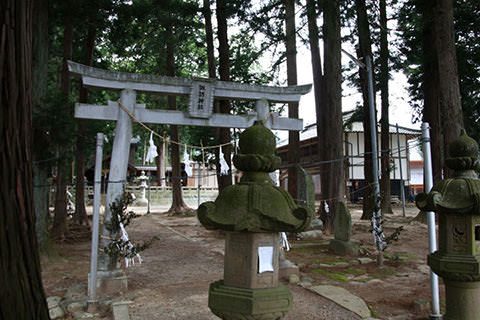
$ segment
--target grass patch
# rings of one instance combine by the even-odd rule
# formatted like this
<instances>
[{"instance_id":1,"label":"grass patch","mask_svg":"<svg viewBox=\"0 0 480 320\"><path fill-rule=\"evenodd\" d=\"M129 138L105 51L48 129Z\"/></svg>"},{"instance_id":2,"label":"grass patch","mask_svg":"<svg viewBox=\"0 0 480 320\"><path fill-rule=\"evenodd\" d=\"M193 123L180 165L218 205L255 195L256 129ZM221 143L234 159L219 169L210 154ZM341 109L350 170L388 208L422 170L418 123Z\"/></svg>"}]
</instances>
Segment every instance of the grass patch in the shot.
<instances>
[{"instance_id":1,"label":"grass patch","mask_svg":"<svg viewBox=\"0 0 480 320\"><path fill-rule=\"evenodd\" d=\"M313 246L309 247L303 247L297 248L293 247L292 246L291 251L300 252L305 252L318 251L319 249L319 247Z\"/></svg>"},{"instance_id":2,"label":"grass patch","mask_svg":"<svg viewBox=\"0 0 480 320\"><path fill-rule=\"evenodd\" d=\"M374 273L370 274L373 277L379 279L384 279L391 276L395 275L397 272L396 270L387 268L382 268L384 269L379 269L379 272Z\"/></svg>"},{"instance_id":3,"label":"grass patch","mask_svg":"<svg viewBox=\"0 0 480 320\"><path fill-rule=\"evenodd\" d=\"M332 264L340 262L347 262L342 259L338 258L331 258L327 257L324 261L321 261L321 263L328 264Z\"/></svg>"},{"instance_id":4,"label":"grass patch","mask_svg":"<svg viewBox=\"0 0 480 320\"><path fill-rule=\"evenodd\" d=\"M348 268L350 269L346 269L344 272L348 274L355 275L359 275L364 274L367 272L364 270L360 269Z\"/></svg>"},{"instance_id":5,"label":"grass patch","mask_svg":"<svg viewBox=\"0 0 480 320\"><path fill-rule=\"evenodd\" d=\"M419 255L418 257L417 255L412 253L399 252L396 252L392 253L384 253L384 257L392 261L398 261L405 262L411 260L415 260L419 259Z\"/></svg>"},{"instance_id":6,"label":"grass patch","mask_svg":"<svg viewBox=\"0 0 480 320\"><path fill-rule=\"evenodd\" d=\"M374 310L373 306L369 305L368 304L369 311L370 309L371 317L377 318L378 316L377 312Z\"/></svg>"},{"instance_id":7,"label":"grass patch","mask_svg":"<svg viewBox=\"0 0 480 320\"><path fill-rule=\"evenodd\" d=\"M349 280L344 274L337 272L330 271L322 269L315 269L311 271L312 273L319 274L326 276L333 280L340 282L348 282Z\"/></svg>"},{"instance_id":8,"label":"grass patch","mask_svg":"<svg viewBox=\"0 0 480 320\"><path fill-rule=\"evenodd\" d=\"M373 279L371 278L363 278L359 279L353 279L353 281L360 282L367 282Z\"/></svg>"}]
</instances>

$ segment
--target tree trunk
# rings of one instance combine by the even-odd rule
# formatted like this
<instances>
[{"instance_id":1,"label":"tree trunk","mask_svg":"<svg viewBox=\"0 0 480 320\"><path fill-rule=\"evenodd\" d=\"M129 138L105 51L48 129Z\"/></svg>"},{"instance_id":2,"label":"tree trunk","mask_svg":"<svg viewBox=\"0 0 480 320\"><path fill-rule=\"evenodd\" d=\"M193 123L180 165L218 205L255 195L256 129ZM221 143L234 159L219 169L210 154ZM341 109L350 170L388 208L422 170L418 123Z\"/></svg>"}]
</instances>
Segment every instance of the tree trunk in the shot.
<instances>
[{"instance_id":1,"label":"tree trunk","mask_svg":"<svg viewBox=\"0 0 480 320\"><path fill-rule=\"evenodd\" d=\"M44 149L49 147L49 139L46 131L41 129L42 124L34 127L34 133L33 157L36 162L33 168L34 182L34 200L36 223L36 230L39 249L41 253L47 253L50 248L49 219L49 195L50 191L49 176L50 167L47 162L40 161L48 157ZM47 88L48 66L48 0L39 0L34 3L33 32L33 50L32 97L33 108L39 113L43 112L44 105L43 102Z\"/></svg>"},{"instance_id":2,"label":"tree trunk","mask_svg":"<svg viewBox=\"0 0 480 320\"><path fill-rule=\"evenodd\" d=\"M32 22L33 1L5 0L0 3L0 43L2 47L0 54L0 167L2 168L0 188L0 265L0 319L28 319L37 320L49 319L49 314L41 279L40 264L35 229L35 216L33 200L32 157Z\"/></svg>"},{"instance_id":3,"label":"tree trunk","mask_svg":"<svg viewBox=\"0 0 480 320\"><path fill-rule=\"evenodd\" d=\"M422 34L423 64L424 71L422 87L424 98L423 117L423 121L428 122L431 128L430 132L432 161L433 180L435 184L442 179L442 171L444 158L442 150L443 140L441 130L441 116L439 98L439 84L438 65L435 46L435 28L433 19L433 8L435 4L435 0L422 0L420 8L422 14L423 26Z\"/></svg>"},{"instance_id":4,"label":"tree trunk","mask_svg":"<svg viewBox=\"0 0 480 320\"><path fill-rule=\"evenodd\" d=\"M286 46L287 68L287 82L289 86L293 85L297 85L296 45L296 35L295 12L295 0L285 0L285 24ZM296 166L300 163L300 152L299 131L289 131L289 141L287 157L289 165L288 170L288 190L294 199L298 199L298 185L297 170ZM298 118L298 103L288 103L288 114L289 118Z\"/></svg>"},{"instance_id":5,"label":"tree trunk","mask_svg":"<svg viewBox=\"0 0 480 320\"><path fill-rule=\"evenodd\" d=\"M179 145L176 143L170 143L172 172L172 203L171 208L167 211L171 215L179 214L189 209L183 200L182 192L181 169L179 151ZM175 75L174 41L173 28L170 23L167 27L167 64L166 68L168 76L174 77ZM178 125L170 125L170 139L175 142L179 142ZM176 110L176 96L168 95L168 100L169 110Z\"/></svg>"},{"instance_id":6,"label":"tree trunk","mask_svg":"<svg viewBox=\"0 0 480 320\"><path fill-rule=\"evenodd\" d=\"M65 154L69 151L65 145L61 144L59 147L59 159L57 163L56 195L55 198L55 213L52 231L52 237L62 240L64 239L67 232L67 225L66 221L67 215L66 207L67 201L66 197L67 185L69 181L70 171L69 163L65 157ZM68 70L67 61L71 59L72 55L73 23L71 18L66 17L64 21L63 65L62 74L62 87L64 108L62 112L62 117L70 117L69 93L70 91L70 78Z\"/></svg>"},{"instance_id":7,"label":"tree trunk","mask_svg":"<svg viewBox=\"0 0 480 320\"><path fill-rule=\"evenodd\" d=\"M380 185L382 213L393 213L391 202L390 160L390 145L389 122L389 103L388 99L389 95L389 87L388 83L389 79L389 60L388 37L387 23L386 0L380 0L380 75L381 105L381 178Z\"/></svg>"},{"instance_id":8,"label":"tree trunk","mask_svg":"<svg viewBox=\"0 0 480 320\"><path fill-rule=\"evenodd\" d=\"M373 181L372 154L371 126L370 121L370 113L368 93L368 77L366 68L360 68L360 80L363 99L364 119L363 118L364 138L364 172L366 187L364 190L363 211L361 219L370 220L373 215L374 206L375 206L373 197L374 189ZM355 0L355 3L357 15L357 22L359 41L358 59L366 63L365 57L372 57L371 50L371 39L365 2L365 0ZM375 113L374 119L376 119L376 111ZM376 122L374 127L376 128Z\"/></svg>"},{"instance_id":9,"label":"tree trunk","mask_svg":"<svg viewBox=\"0 0 480 320\"><path fill-rule=\"evenodd\" d=\"M211 13L210 4L209 0L203 0L203 10L205 21L205 30L206 36L207 54L208 68L209 78L216 79L215 62L214 49L213 30L211 18Z\"/></svg>"},{"instance_id":10,"label":"tree trunk","mask_svg":"<svg viewBox=\"0 0 480 320\"><path fill-rule=\"evenodd\" d=\"M326 108L322 114L325 128L324 133L324 151L321 155L323 161L330 161L324 166L325 170L322 176L322 190L325 190L326 200L329 207L329 212L323 217L324 225L325 232L333 232L333 224L335 215L336 205L339 201L344 201L345 194L344 165L343 161L332 161L343 158L343 130L342 107L341 103L342 95L341 82L342 84L341 55L340 14L340 1L323 1L324 23L323 31L324 33L324 67L325 103L321 104Z\"/></svg>"},{"instance_id":11,"label":"tree trunk","mask_svg":"<svg viewBox=\"0 0 480 320\"><path fill-rule=\"evenodd\" d=\"M322 66L319 44L319 38L317 22L318 12L317 14L316 0L307 0L306 5L309 35L308 33L311 56L313 79L313 84L315 103L316 116L317 138L318 153L320 157L325 151L324 138L323 140L325 130L323 113L325 109L323 93L324 93L324 88ZM322 204L319 209L320 215L325 225L331 225L328 214L324 209ZM328 197L322 187L321 190L322 194L322 198L327 199ZM323 173L324 167L320 166L320 173Z\"/></svg>"},{"instance_id":12,"label":"tree trunk","mask_svg":"<svg viewBox=\"0 0 480 320\"><path fill-rule=\"evenodd\" d=\"M76 153L75 167L76 177L75 209L74 221L78 224L88 225L88 219L85 204L85 177L84 179L86 161L84 149L85 151L87 143L86 138L86 121L78 118L77 122ZM89 66L93 65L94 48L96 36L96 21L97 17L93 16L88 18L88 30L84 48L85 52L84 60L84 64ZM82 85L80 86L79 101L81 103L88 103L88 89Z\"/></svg>"},{"instance_id":13,"label":"tree trunk","mask_svg":"<svg viewBox=\"0 0 480 320\"><path fill-rule=\"evenodd\" d=\"M226 7L227 3L226 0L217 0L217 24L218 26L217 33L219 45L219 70L220 80L225 81L230 81L230 61L229 56L228 31L226 11ZM220 168L219 157L217 156L216 162L218 182L218 187L219 191L232 184L232 179L231 172L227 175L220 175ZM219 128L219 140L220 144L228 143L231 141L230 132L230 128ZM231 159L232 146L229 144L222 147L226 162L230 168L232 168ZM231 109L229 100L220 100L219 105L220 113L229 114Z\"/></svg>"},{"instance_id":14,"label":"tree trunk","mask_svg":"<svg viewBox=\"0 0 480 320\"><path fill-rule=\"evenodd\" d=\"M439 0L435 2L434 11L435 36L439 78L439 97L441 114L445 117L442 122L442 129L444 137L444 145L445 157L449 157L448 150L448 144L459 137L460 131L464 127L458 76L456 55L455 40L453 17L453 0ZM444 167L445 177L451 177L454 172Z\"/></svg>"}]
</instances>

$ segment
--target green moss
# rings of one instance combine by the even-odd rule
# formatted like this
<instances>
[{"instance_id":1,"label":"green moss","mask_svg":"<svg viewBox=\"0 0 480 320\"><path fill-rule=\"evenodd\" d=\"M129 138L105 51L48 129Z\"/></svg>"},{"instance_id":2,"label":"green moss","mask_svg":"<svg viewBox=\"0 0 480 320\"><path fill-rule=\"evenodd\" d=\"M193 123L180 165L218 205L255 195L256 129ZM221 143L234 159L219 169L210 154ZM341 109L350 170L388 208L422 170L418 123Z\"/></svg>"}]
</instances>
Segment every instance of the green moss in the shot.
<instances>
[{"instance_id":1,"label":"green moss","mask_svg":"<svg viewBox=\"0 0 480 320\"><path fill-rule=\"evenodd\" d=\"M373 279L371 278L363 278L359 279L354 279L354 281L361 282L367 282Z\"/></svg>"},{"instance_id":2,"label":"green moss","mask_svg":"<svg viewBox=\"0 0 480 320\"><path fill-rule=\"evenodd\" d=\"M411 260L415 260L419 259L419 255L418 257L417 255L412 253L399 252L395 252L390 254L388 253L384 253L384 257L392 261L400 261L405 262Z\"/></svg>"},{"instance_id":3,"label":"green moss","mask_svg":"<svg viewBox=\"0 0 480 320\"><path fill-rule=\"evenodd\" d=\"M340 262L346 262L346 261L340 258L334 258L326 257L328 258L321 263L328 264L332 264Z\"/></svg>"},{"instance_id":4,"label":"green moss","mask_svg":"<svg viewBox=\"0 0 480 320\"><path fill-rule=\"evenodd\" d=\"M348 274L357 275L365 274L366 272L365 270L359 269L349 268L350 269L346 269L344 272Z\"/></svg>"},{"instance_id":5,"label":"green moss","mask_svg":"<svg viewBox=\"0 0 480 320\"><path fill-rule=\"evenodd\" d=\"M309 252L318 250L318 247L301 247L299 248L291 248L291 251L298 252Z\"/></svg>"},{"instance_id":6,"label":"green moss","mask_svg":"<svg viewBox=\"0 0 480 320\"><path fill-rule=\"evenodd\" d=\"M384 279L391 276L395 275L397 272L396 270L387 268L382 268L384 269L379 269L379 271L375 273L369 274L373 277L379 279Z\"/></svg>"},{"instance_id":7,"label":"green moss","mask_svg":"<svg viewBox=\"0 0 480 320\"><path fill-rule=\"evenodd\" d=\"M371 315L372 317L377 318L378 316L377 312L374 310L373 306L369 305L368 304L369 311L370 309Z\"/></svg>"},{"instance_id":8,"label":"green moss","mask_svg":"<svg viewBox=\"0 0 480 320\"><path fill-rule=\"evenodd\" d=\"M322 269L315 269L311 271L313 273L320 274L328 277L333 280L340 282L348 282L349 280L344 274L337 272L330 271Z\"/></svg>"}]
</instances>

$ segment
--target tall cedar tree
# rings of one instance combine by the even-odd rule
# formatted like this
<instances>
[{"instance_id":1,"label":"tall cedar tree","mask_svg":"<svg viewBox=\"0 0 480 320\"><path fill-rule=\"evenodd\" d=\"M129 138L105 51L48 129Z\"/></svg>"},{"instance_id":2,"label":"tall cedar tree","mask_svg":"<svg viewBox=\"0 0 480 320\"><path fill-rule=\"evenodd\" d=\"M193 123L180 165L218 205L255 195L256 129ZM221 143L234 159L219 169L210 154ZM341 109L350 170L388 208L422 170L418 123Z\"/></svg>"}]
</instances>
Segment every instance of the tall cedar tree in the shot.
<instances>
[{"instance_id":1,"label":"tall cedar tree","mask_svg":"<svg viewBox=\"0 0 480 320\"><path fill-rule=\"evenodd\" d=\"M322 71L322 65L319 44L319 35L317 23L317 18L318 16L316 2L315 0L307 0L306 4L308 27L308 36L310 48L312 68L313 78L313 86L315 102L317 137L317 143L320 157L324 151L324 140L323 138L325 129L322 122L322 113L325 109L324 102L325 104L324 93L324 79ZM328 217L328 216L324 209L324 206L320 206L319 212L326 226ZM321 194L324 199L329 197L325 194ZM322 187L322 192L324 191Z\"/></svg>"},{"instance_id":2,"label":"tall cedar tree","mask_svg":"<svg viewBox=\"0 0 480 320\"><path fill-rule=\"evenodd\" d=\"M372 163L372 148L370 116L370 112L368 94L368 77L366 68L359 68L361 88L363 99L363 105L364 115L363 119L364 135L364 172L366 187L364 190L363 211L361 219L370 220L373 214L374 207L375 205L373 199L374 188L373 183L373 174L378 174L373 172ZM371 41L366 5L365 0L355 0L355 4L357 16L357 21L359 44L357 54L359 60L366 64L366 57L372 58ZM376 110L375 113L374 119L376 119ZM373 127L376 128L376 122Z\"/></svg>"},{"instance_id":3,"label":"tall cedar tree","mask_svg":"<svg viewBox=\"0 0 480 320\"><path fill-rule=\"evenodd\" d=\"M32 36L33 1L25 0L5 0L0 3L0 41L2 48L0 52L0 164L1 171L0 196L0 247L0 319L27 319L38 320L49 319L49 314L41 279L40 264L35 229L35 221L33 199L32 156Z\"/></svg>"},{"instance_id":4,"label":"tall cedar tree","mask_svg":"<svg viewBox=\"0 0 480 320\"><path fill-rule=\"evenodd\" d=\"M463 116L458 76L453 17L453 1L449 0L437 0L433 8L434 12L435 40L435 47L437 55L438 66L439 92L440 110L443 117L442 122L442 129L444 136L444 150L447 151L444 156L448 156L447 145L458 137L463 126ZM453 172L444 167L445 176L450 178Z\"/></svg>"},{"instance_id":5,"label":"tall cedar tree","mask_svg":"<svg viewBox=\"0 0 480 320\"><path fill-rule=\"evenodd\" d=\"M206 38L207 52L208 70L209 78L216 79L215 63L214 46L213 34L213 30L211 18L211 13L210 4L209 0L203 0L203 11L205 22L205 32Z\"/></svg>"},{"instance_id":6,"label":"tall cedar tree","mask_svg":"<svg viewBox=\"0 0 480 320\"><path fill-rule=\"evenodd\" d=\"M172 170L172 205L168 212L173 215L175 214L179 214L190 208L183 202L182 191L181 168L180 162L179 147L178 143L170 143ZM172 23L167 23L166 27L167 37L167 42L166 46L167 54L166 66L167 76L174 77L175 75L175 68L174 45L175 41ZM170 137L172 141L179 141L178 126L176 125L170 125ZM168 95L168 105L170 110L176 110L176 95Z\"/></svg>"},{"instance_id":7,"label":"tall cedar tree","mask_svg":"<svg viewBox=\"0 0 480 320\"><path fill-rule=\"evenodd\" d=\"M229 55L228 32L227 19L229 15L228 1L224 0L217 0L217 26L218 24L217 34L219 45L218 49L219 53L219 70L220 80L225 81L230 81L230 60ZM216 162L219 191L232 184L232 177L230 172L228 175L220 175L219 155L217 153ZM230 132L230 128L219 128L219 142L222 144L231 142ZM230 144L222 148L227 164L231 169L231 159L232 147ZM227 100L219 100L219 111L226 114L230 113L230 102Z\"/></svg>"},{"instance_id":8,"label":"tall cedar tree","mask_svg":"<svg viewBox=\"0 0 480 320\"><path fill-rule=\"evenodd\" d=\"M285 30L286 46L287 68L287 82L289 86L297 85L296 45L296 35L295 12L295 0L284 0L285 10ZM299 131L289 131L289 142L287 156L289 165L288 170L288 190L295 200L298 198L297 165L300 161L300 154ZM298 118L298 103L288 103L288 114L289 118Z\"/></svg>"},{"instance_id":9,"label":"tall cedar tree","mask_svg":"<svg viewBox=\"0 0 480 320\"><path fill-rule=\"evenodd\" d=\"M380 183L381 197L381 205L383 213L393 213L391 205L391 192L390 169L390 145L389 122L389 87L388 83L389 79L389 57L388 38L387 19L386 0L380 0L380 69L379 82L381 94L381 167L381 179Z\"/></svg>"},{"instance_id":10,"label":"tall cedar tree","mask_svg":"<svg viewBox=\"0 0 480 320\"><path fill-rule=\"evenodd\" d=\"M422 32L423 66L423 77L422 88L424 101L423 108L423 121L428 122L430 126L430 130L432 161L433 181L437 182L442 179L443 155L442 157L443 141L441 130L441 116L439 98L439 72L435 46L435 29L433 13L432 9L435 5L436 0L419 0L419 7L421 12L423 25Z\"/></svg>"},{"instance_id":11,"label":"tall cedar tree","mask_svg":"<svg viewBox=\"0 0 480 320\"><path fill-rule=\"evenodd\" d=\"M50 185L48 180L50 173L50 164L44 160L49 157L45 151L49 144L49 138L48 131L34 125L33 144L33 150L32 148L34 163L33 167L34 183L34 200L36 223L36 230L39 249L41 253L47 253L50 248L49 217L49 203ZM45 98L47 89L48 67L48 0L39 0L34 2L33 21L34 27L32 31L33 50L32 91L32 100L34 113L40 114L44 112L45 106Z\"/></svg>"},{"instance_id":12,"label":"tall cedar tree","mask_svg":"<svg viewBox=\"0 0 480 320\"><path fill-rule=\"evenodd\" d=\"M324 70L325 102L321 105L326 108L322 113L322 127L324 127L324 149L320 156L322 161L331 161L324 165L321 175L322 190L327 190L323 194L329 206L329 211L322 219L324 222L325 230L333 231L334 215L338 201L343 201L345 196L344 163L339 161L332 161L333 160L343 158L343 137L342 114L342 91L341 87L342 79L341 61L340 6L340 0L323 1L324 23L323 27L324 41Z\"/></svg>"},{"instance_id":13,"label":"tall cedar tree","mask_svg":"<svg viewBox=\"0 0 480 320\"><path fill-rule=\"evenodd\" d=\"M67 200L66 198L67 184L71 182L70 166L67 157L64 156L69 152L67 144L59 144L58 149L57 174L56 179L55 208L54 220L52 230L52 237L61 240L65 238L67 231L67 213L66 208ZM61 78L62 101L63 107L61 112L61 116L67 118L71 118L71 113L69 99L71 83L67 64L67 60L72 60L73 28L73 24L72 17L65 13L64 20L63 59Z\"/></svg>"},{"instance_id":14,"label":"tall cedar tree","mask_svg":"<svg viewBox=\"0 0 480 320\"><path fill-rule=\"evenodd\" d=\"M86 160L84 151L86 148L87 143L86 138L86 120L77 119L76 153L75 164L76 187L75 198L75 206L74 221L78 224L88 225L88 220L85 205L85 179L84 179ZM90 15L87 18L87 23L88 27L84 47L84 64L89 66L93 65L94 52L96 36L97 24L99 14L98 10L89 10ZM81 85L79 95L79 103L88 103L88 90L85 86Z\"/></svg>"}]
</instances>

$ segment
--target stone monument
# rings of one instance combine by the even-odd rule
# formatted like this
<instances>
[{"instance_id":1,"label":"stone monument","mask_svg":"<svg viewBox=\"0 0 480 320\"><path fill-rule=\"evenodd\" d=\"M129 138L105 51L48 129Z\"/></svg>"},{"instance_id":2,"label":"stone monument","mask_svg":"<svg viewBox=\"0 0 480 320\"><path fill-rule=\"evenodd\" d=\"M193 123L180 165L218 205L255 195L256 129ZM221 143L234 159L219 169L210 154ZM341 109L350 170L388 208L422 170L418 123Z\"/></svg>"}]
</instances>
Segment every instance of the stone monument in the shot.
<instances>
[{"instance_id":1,"label":"stone monument","mask_svg":"<svg viewBox=\"0 0 480 320\"><path fill-rule=\"evenodd\" d=\"M148 200L146 197L147 182L149 178L145 174L145 170L144 172L142 169L141 174L138 178L138 179L140 182L140 187L139 185L141 195L140 198L135 201L135 204L138 206L144 207L148 205Z\"/></svg>"},{"instance_id":2,"label":"stone monument","mask_svg":"<svg viewBox=\"0 0 480 320\"><path fill-rule=\"evenodd\" d=\"M344 201L339 201L336 206L334 222L334 239L330 240L329 249L334 253L340 255L358 255L359 250L355 244L350 241L351 237L351 230L352 226L351 215Z\"/></svg>"},{"instance_id":3,"label":"stone monument","mask_svg":"<svg viewBox=\"0 0 480 320\"><path fill-rule=\"evenodd\" d=\"M313 213L309 208L297 205L289 194L283 189L274 185L268 174L280 166L280 158L274 155L276 145L273 133L263 125L263 121L256 121L254 125L244 131L240 136L240 152L233 160L237 169L244 171L240 183L228 187L221 191L215 202L208 202L201 204L198 210L198 217L203 226L209 229L218 229L226 231L224 279L211 284L209 292L209 307L214 314L225 320L244 319L282 319L292 306L292 296L288 288L278 282L279 260L279 232L298 232L304 230L310 223Z\"/></svg>"},{"instance_id":4,"label":"stone monument","mask_svg":"<svg viewBox=\"0 0 480 320\"><path fill-rule=\"evenodd\" d=\"M461 136L449 145L449 156L446 160L447 167L453 171L453 177L437 182L428 194L423 193L416 196L416 205L420 210L437 212L439 219L439 249L428 255L427 261L433 272L442 277L445 283L446 299L446 320L478 319L480 314L480 181L477 173L480 169L480 163L478 159L479 146L477 142L471 138L462 130Z\"/></svg>"},{"instance_id":5,"label":"stone monument","mask_svg":"<svg viewBox=\"0 0 480 320\"><path fill-rule=\"evenodd\" d=\"M297 166L297 177L298 193L297 197L298 201L300 201L299 205L307 206L313 211L315 211L315 188L312 176L301 166Z\"/></svg>"}]
</instances>

